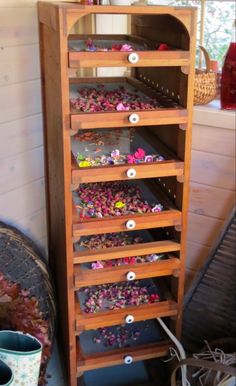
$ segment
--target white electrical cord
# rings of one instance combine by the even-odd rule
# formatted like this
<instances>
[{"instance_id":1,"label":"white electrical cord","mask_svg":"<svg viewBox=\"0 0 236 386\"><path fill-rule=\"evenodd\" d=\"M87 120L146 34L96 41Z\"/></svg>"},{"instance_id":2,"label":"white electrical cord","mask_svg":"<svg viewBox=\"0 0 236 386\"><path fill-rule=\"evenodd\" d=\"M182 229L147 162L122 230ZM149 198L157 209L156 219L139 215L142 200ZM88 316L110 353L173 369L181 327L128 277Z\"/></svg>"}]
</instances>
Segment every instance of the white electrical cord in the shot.
<instances>
[{"instance_id":1,"label":"white electrical cord","mask_svg":"<svg viewBox=\"0 0 236 386\"><path fill-rule=\"evenodd\" d=\"M169 329L166 325L162 320L161 318L157 318L157 320L162 327L173 342L176 346L179 352L179 356L181 360L186 359L186 355L184 349L182 345L179 341ZM184 365L182 367L181 365L182 382L182 386L191 386L191 385L187 378L187 367L188 366Z\"/></svg>"}]
</instances>

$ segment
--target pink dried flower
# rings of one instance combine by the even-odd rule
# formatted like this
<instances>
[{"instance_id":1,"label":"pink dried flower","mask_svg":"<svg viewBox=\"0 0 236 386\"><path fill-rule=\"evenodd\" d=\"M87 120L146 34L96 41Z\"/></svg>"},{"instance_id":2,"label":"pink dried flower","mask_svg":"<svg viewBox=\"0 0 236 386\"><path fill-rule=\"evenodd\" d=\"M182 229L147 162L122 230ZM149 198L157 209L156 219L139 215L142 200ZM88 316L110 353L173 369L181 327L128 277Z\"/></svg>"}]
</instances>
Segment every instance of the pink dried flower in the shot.
<instances>
[{"instance_id":1,"label":"pink dried flower","mask_svg":"<svg viewBox=\"0 0 236 386\"><path fill-rule=\"evenodd\" d=\"M92 269L100 269L104 268L103 264L99 261L98 261L94 263L92 263L91 267L92 265Z\"/></svg>"},{"instance_id":2,"label":"pink dried flower","mask_svg":"<svg viewBox=\"0 0 236 386\"><path fill-rule=\"evenodd\" d=\"M116 105L116 110L119 111L128 111L129 109L129 107L125 107L121 101L120 103L118 103L117 107Z\"/></svg>"},{"instance_id":3,"label":"pink dried flower","mask_svg":"<svg viewBox=\"0 0 236 386\"><path fill-rule=\"evenodd\" d=\"M132 154L128 155L127 156L127 161L130 165L131 164L135 163L135 159L134 155L130 155Z\"/></svg>"},{"instance_id":4,"label":"pink dried flower","mask_svg":"<svg viewBox=\"0 0 236 386\"><path fill-rule=\"evenodd\" d=\"M132 45L127 44L123 44L120 49L120 51L126 52L133 51L132 47L130 46Z\"/></svg>"},{"instance_id":5,"label":"pink dried flower","mask_svg":"<svg viewBox=\"0 0 236 386\"><path fill-rule=\"evenodd\" d=\"M137 159L142 159L144 158L146 153L145 152L142 148L138 148L136 152L134 153L134 157Z\"/></svg>"}]
</instances>

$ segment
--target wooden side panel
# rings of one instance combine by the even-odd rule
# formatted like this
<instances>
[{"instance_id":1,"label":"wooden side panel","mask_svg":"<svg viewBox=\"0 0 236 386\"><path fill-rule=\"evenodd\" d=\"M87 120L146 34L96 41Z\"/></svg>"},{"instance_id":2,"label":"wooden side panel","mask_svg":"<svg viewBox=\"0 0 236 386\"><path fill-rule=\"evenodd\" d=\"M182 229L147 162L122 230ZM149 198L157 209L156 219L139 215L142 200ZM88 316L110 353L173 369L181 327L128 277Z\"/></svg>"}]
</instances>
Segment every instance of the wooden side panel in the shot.
<instances>
[{"instance_id":1,"label":"wooden side panel","mask_svg":"<svg viewBox=\"0 0 236 386\"><path fill-rule=\"evenodd\" d=\"M76 354L74 329L75 327L74 306L73 285L73 277L71 219L70 171L67 165L70 165L70 140L68 132L69 103L68 102L68 83L66 69L67 62L66 53L67 38L59 27L64 25L63 12L59 8L57 13L53 13L52 18L54 21L54 28L49 28L47 25L40 23L41 50L41 57L43 90L44 122L46 170L47 186L48 223L49 237L49 258L57 286L57 293L60 300L58 304L59 312L58 319L60 322L60 336L67 362L68 375L70 378L70 386L76 386ZM39 16L43 12L44 6L41 4L39 8ZM52 8L47 10L49 16Z\"/></svg>"}]
</instances>

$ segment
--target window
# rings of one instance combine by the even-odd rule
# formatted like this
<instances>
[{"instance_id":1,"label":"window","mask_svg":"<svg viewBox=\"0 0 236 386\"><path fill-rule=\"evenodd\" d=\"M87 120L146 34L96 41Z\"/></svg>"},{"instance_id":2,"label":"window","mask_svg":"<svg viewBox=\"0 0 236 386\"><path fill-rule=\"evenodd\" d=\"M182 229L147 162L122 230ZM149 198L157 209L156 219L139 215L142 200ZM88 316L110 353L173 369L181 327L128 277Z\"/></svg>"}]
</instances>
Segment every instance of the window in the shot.
<instances>
[{"instance_id":1,"label":"window","mask_svg":"<svg viewBox=\"0 0 236 386\"><path fill-rule=\"evenodd\" d=\"M221 68L223 63L224 57L230 42L233 28L233 24L235 17L235 0L173 0L169 5L194 6L198 8L198 29L197 44L204 46L207 50L212 60L217 60L219 64L219 68ZM201 58L198 57L201 66Z\"/></svg>"}]
</instances>

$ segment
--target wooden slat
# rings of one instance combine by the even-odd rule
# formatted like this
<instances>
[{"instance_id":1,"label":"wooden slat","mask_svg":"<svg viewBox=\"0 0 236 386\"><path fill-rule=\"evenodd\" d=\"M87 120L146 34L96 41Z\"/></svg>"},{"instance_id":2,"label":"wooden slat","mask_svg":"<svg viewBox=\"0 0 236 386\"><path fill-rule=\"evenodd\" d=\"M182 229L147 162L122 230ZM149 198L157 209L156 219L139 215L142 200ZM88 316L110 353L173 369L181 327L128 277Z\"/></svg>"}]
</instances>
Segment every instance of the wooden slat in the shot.
<instances>
[{"instance_id":1,"label":"wooden slat","mask_svg":"<svg viewBox=\"0 0 236 386\"><path fill-rule=\"evenodd\" d=\"M205 261L209 253L210 249L210 247L196 242L190 241L188 241L187 244L186 266L187 269L198 270L202 265Z\"/></svg>"},{"instance_id":2,"label":"wooden slat","mask_svg":"<svg viewBox=\"0 0 236 386\"><path fill-rule=\"evenodd\" d=\"M162 301L158 303L152 304L148 304L137 307L126 307L125 309L121 309L109 311L102 311L96 314L89 314L81 313L78 301L76 303L76 329L78 333L84 330L88 330L106 326L110 326L124 323L125 317L129 314L133 315L136 321L146 320L158 317L174 316L177 315L177 304L172 300L168 300L166 301Z\"/></svg>"},{"instance_id":3,"label":"wooden slat","mask_svg":"<svg viewBox=\"0 0 236 386\"><path fill-rule=\"evenodd\" d=\"M149 344L136 347L131 347L114 350L102 353L82 357L78 359L77 364L78 372L82 371L86 371L98 368L100 368L122 364L124 363L124 355L131 355L134 362L138 361L156 358L167 355L170 346L170 342L166 341L161 341L163 342ZM78 351L79 346L77 346L77 353Z\"/></svg>"},{"instance_id":4,"label":"wooden slat","mask_svg":"<svg viewBox=\"0 0 236 386\"><path fill-rule=\"evenodd\" d=\"M6 86L0 88L0 97L1 101L0 110L0 123L2 123L19 119L35 114L39 114L41 111L41 99L40 80L34 80L27 82L14 84Z\"/></svg>"},{"instance_id":5,"label":"wooden slat","mask_svg":"<svg viewBox=\"0 0 236 386\"><path fill-rule=\"evenodd\" d=\"M111 283L125 281L127 280L127 274L130 270L135 273L135 279L140 279L156 277L174 275L178 276L178 271L180 267L180 260L171 256L169 259L152 263L136 264L114 267L112 269L106 268L97 270L89 269L81 269L77 264L74 268L74 282L76 288L80 288L86 286L96 285L106 283Z\"/></svg>"},{"instance_id":6,"label":"wooden slat","mask_svg":"<svg viewBox=\"0 0 236 386\"><path fill-rule=\"evenodd\" d=\"M1 182L0 189L0 194L5 193L9 191L18 187L22 186L22 180L26 184L39 179L44 176L43 154L43 149L41 146L25 153L21 153L11 157L1 160L0 165Z\"/></svg>"},{"instance_id":7,"label":"wooden slat","mask_svg":"<svg viewBox=\"0 0 236 386\"><path fill-rule=\"evenodd\" d=\"M159 241L140 244L129 245L122 247L105 248L89 250L82 251L78 251L74 252L74 264L79 263L91 262L97 260L107 260L120 258L125 257L137 256L142 255L156 253L162 253L178 251L180 250L180 244L176 242L169 240Z\"/></svg>"},{"instance_id":8,"label":"wooden slat","mask_svg":"<svg viewBox=\"0 0 236 386\"><path fill-rule=\"evenodd\" d=\"M205 152L210 153L218 154L230 157L235 157L235 146L236 138L235 140L236 131L212 126L208 126L195 124L193 126L193 149Z\"/></svg>"},{"instance_id":9,"label":"wooden slat","mask_svg":"<svg viewBox=\"0 0 236 386\"><path fill-rule=\"evenodd\" d=\"M6 47L1 50L0 76L0 85L2 86L7 85L18 82L22 82L37 79L39 79L40 75L39 66L39 51L38 44L34 44L30 45L22 46Z\"/></svg>"},{"instance_id":10,"label":"wooden slat","mask_svg":"<svg viewBox=\"0 0 236 386\"><path fill-rule=\"evenodd\" d=\"M217 218L221 220L224 220L231 209L233 205L235 196L235 192L232 190L228 190L193 182L191 182L190 187L190 206L189 211L197 214Z\"/></svg>"},{"instance_id":11,"label":"wooden slat","mask_svg":"<svg viewBox=\"0 0 236 386\"><path fill-rule=\"evenodd\" d=\"M223 221L209 217L198 215L193 213L189 213L188 231L187 236L187 240L199 243L209 247L211 247L215 239L216 235L218 235L223 225Z\"/></svg>"},{"instance_id":12,"label":"wooden slat","mask_svg":"<svg viewBox=\"0 0 236 386\"><path fill-rule=\"evenodd\" d=\"M30 44L38 42L37 16L37 12L36 7L26 7L18 8L16 13L14 6L11 9L10 5L5 8L1 8L1 18L0 22L1 28L1 38L4 42L4 47L9 46L13 46L26 44Z\"/></svg>"},{"instance_id":13,"label":"wooden slat","mask_svg":"<svg viewBox=\"0 0 236 386\"><path fill-rule=\"evenodd\" d=\"M0 146L0 159L6 158L11 156L15 156L16 154L26 152L34 148L39 147L43 145L43 139L42 118L41 114L31 116L6 123L0 124L1 137ZM26 183L22 179L22 184Z\"/></svg>"},{"instance_id":14,"label":"wooden slat","mask_svg":"<svg viewBox=\"0 0 236 386\"><path fill-rule=\"evenodd\" d=\"M45 188L44 179L42 178L37 180L13 190L8 191L0 195L0 209L1 217L9 220L14 221L18 220L30 215L39 210L45 207Z\"/></svg>"},{"instance_id":15,"label":"wooden slat","mask_svg":"<svg viewBox=\"0 0 236 386\"><path fill-rule=\"evenodd\" d=\"M13 225L20 230L34 241L38 241L37 240L45 237L47 233L46 220L46 210L47 209L44 208L32 213L28 216L19 220L11 222L12 226Z\"/></svg>"},{"instance_id":16,"label":"wooden slat","mask_svg":"<svg viewBox=\"0 0 236 386\"><path fill-rule=\"evenodd\" d=\"M24 7L22 8L29 7L36 7L38 0L1 0L0 5L0 7L6 7L6 8L10 7L19 8ZM48 0L39 0L43 2L48 2ZM50 0L50 2L54 2L52 1L58 2L58 0ZM63 0L63 2L72 1L70 0Z\"/></svg>"},{"instance_id":17,"label":"wooden slat","mask_svg":"<svg viewBox=\"0 0 236 386\"><path fill-rule=\"evenodd\" d=\"M191 181L213 186L225 189L234 190L235 188L235 162L234 158L224 156L216 154L205 153L201 151L192 150Z\"/></svg>"},{"instance_id":18,"label":"wooden slat","mask_svg":"<svg viewBox=\"0 0 236 386\"><path fill-rule=\"evenodd\" d=\"M171 226L181 225L181 213L177 210L168 210L156 214L154 213L143 215L122 216L120 217L103 219L99 220L95 219L87 220L83 222L77 222L79 221L73 223L73 236L75 237L85 235L99 234L113 232L118 232L127 231L126 223L129 219L133 219L136 223L135 229L146 229L162 227Z\"/></svg>"}]
</instances>

